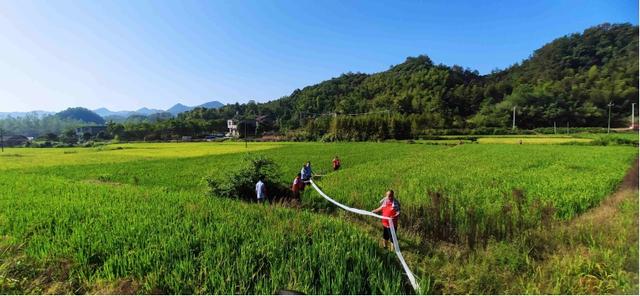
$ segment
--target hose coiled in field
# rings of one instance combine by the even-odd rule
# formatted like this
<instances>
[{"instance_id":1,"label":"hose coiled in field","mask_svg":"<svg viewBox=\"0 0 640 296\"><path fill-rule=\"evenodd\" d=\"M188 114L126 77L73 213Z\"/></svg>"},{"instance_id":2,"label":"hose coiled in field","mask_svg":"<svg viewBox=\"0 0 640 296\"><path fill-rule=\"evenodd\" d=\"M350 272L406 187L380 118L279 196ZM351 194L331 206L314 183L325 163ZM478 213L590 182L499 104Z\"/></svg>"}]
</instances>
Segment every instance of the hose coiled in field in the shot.
<instances>
[{"instance_id":1,"label":"hose coiled in field","mask_svg":"<svg viewBox=\"0 0 640 296\"><path fill-rule=\"evenodd\" d=\"M389 224L391 229L391 233L395 252L414 290L419 293L419 286L414 275L409 268L400 250L394 225L392 218L381 216L365 210L354 208L349 207L338 202L327 195L317 186L313 180L310 180L312 187L324 198L330 202L343 209L350 212L362 215L370 216L376 218L389 220Z\"/></svg>"}]
</instances>

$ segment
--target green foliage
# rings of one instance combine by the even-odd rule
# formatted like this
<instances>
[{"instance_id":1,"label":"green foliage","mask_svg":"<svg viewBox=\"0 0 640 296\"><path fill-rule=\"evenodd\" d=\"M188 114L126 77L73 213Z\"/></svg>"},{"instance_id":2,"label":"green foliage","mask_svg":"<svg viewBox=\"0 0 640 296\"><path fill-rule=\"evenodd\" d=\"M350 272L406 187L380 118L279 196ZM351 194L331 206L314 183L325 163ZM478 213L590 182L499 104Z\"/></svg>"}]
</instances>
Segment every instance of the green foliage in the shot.
<instances>
[{"instance_id":1,"label":"green foliage","mask_svg":"<svg viewBox=\"0 0 640 296\"><path fill-rule=\"evenodd\" d=\"M0 293L107 293L99 287L105 282L116 286L125 279L137 284L127 293L148 294L274 294L282 288L312 294L412 294L394 255L380 250L376 240L344 219L277 206L260 206L223 198L207 198L201 176L212 175L219 177L234 169L243 158L244 144L228 143L194 143L190 144L123 144L92 148L56 149L27 149L0 162L0 186L5 189L0 197ZM249 150L272 149L279 146L271 144L250 144ZM257 161L262 167L268 166L265 161ZM115 295L127 292L116 288Z\"/></svg>"},{"instance_id":2,"label":"green foliage","mask_svg":"<svg viewBox=\"0 0 640 296\"><path fill-rule=\"evenodd\" d=\"M247 154L241 161L235 169L228 171L220 178L210 177L206 179L209 186L211 195L215 197L221 197L248 200L256 200L255 184L261 179L265 184L267 189L267 195L270 199L274 197L283 197L286 192L286 187L278 182L280 175L278 168L274 161L262 155L255 155Z\"/></svg>"},{"instance_id":3,"label":"green foliage","mask_svg":"<svg viewBox=\"0 0 640 296\"><path fill-rule=\"evenodd\" d=\"M42 138L43 140L48 141L58 141L58 135L57 135L54 133L46 133Z\"/></svg>"},{"instance_id":4,"label":"green foliage","mask_svg":"<svg viewBox=\"0 0 640 296\"><path fill-rule=\"evenodd\" d=\"M103 124L105 123L104 119L94 112L85 108L79 107L74 108L69 108L63 111L56 113L55 116L62 119L69 119L76 120L88 123Z\"/></svg>"},{"instance_id":5,"label":"green foliage","mask_svg":"<svg viewBox=\"0 0 640 296\"><path fill-rule=\"evenodd\" d=\"M73 145L77 144L78 140L78 138L74 130L70 129L63 133L60 140L65 144L69 145Z\"/></svg>"},{"instance_id":6,"label":"green foliage","mask_svg":"<svg viewBox=\"0 0 640 296\"><path fill-rule=\"evenodd\" d=\"M637 135L632 138L619 135L611 134L613 135L601 135L595 138L590 144L596 145L600 145L604 146L611 145L621 145L638 146L639 141Z\"/></svg>"},{"instance_id":7,"label":"green foliage","mask_svg":"<svg viewBox=\"0 0 640 296\"><path fill-rule=\"evenodd\" d=\"M629 231L638 229L638 191L634 190L623 193L627 195L620 205L610 201L604 203L597 210L567 224L556 224L554 227L522 232L518 238L508 242L492 242L485 248L474 252L467 256L449 256L452 251L442 248L433 250L433 254L423 265L425 269L434 273L436 278L446 279L446 283L438 292L443 294L482 293L504 294L638 294L638 235L636 231Z\"/></svg>"},{"instance_id":8,"label":"green foliage","mask_svg":"<svg viewBox=\"0 0 640 296\"><path fill-rule=\"evenodd\" d=\"M614 190L635 155L635 150L630 147L596 147L590 146L463 144L452 148L439 146L407 145L415 148L388 146L385 160L380 162L368 161L361 163L341 155L343 162L357 163L357 173L343 170L325 177L319 182L327 194L357 208L374 208L381 194L391 185L402 203L404 215L400 216L400 224L423 234L426 240L441 240L474 245L492 240L508 239L521 230L540 227L550 218L569 219L598 204L602 198ZM369 151L360 151L371 158L373 153Z\"/></svg>"},{"instance_id":9,"label":"green foliage","mask_svg":"<svg viewBox=\"0 0 640 296\"><path fill-rule=\"evenodd\" d=\"M313 210L333 206L306 189L302 204L309 210L295 210L273 205L264 207L225 198L211 198L202 176L224 181L247 157L240 152L261 150L256 158L279 164L275 180L291 181L304 161L311 160L317 173L327 175L318 182L329 195L350 206L372 210L386 189L393 188L403 205L400 226L401 243L406 260L421 279L435 275L434 281L420 283L435 293L553 293L583 291L579 284L581 270L593 274L606 283L600 291L631 290L624 271L637 266L637 242L616 252L629 257L612 256L606 247L599 248L597 261L583 261L581 253L569 252L570 256L559 256L555 267L539 271L534 264L548 255L553 246L534 236L526 242L515 235L500 237L512 225L524 233L547 229L544 223L552 212L556 219L569 219L600 203L616 186L638 151L632 147L469 144L452 147L395 143L250 143L247 149L243 143L151 143L109 145L96 148L32 149L10 149L0 163L0 186L5 189L0 197L0 277L7 278L16 293L28 291L23 281L38 283L40 273L67 265L66 276L55 281L75 283L73 287L56 293L90 292L101 282L115 283L128 278L140 284L136 293L241 293L270 294L285 288L309 293L392 294L411 292L393 254L382 251L377 245L377 231L372 235L356 221L345 221L345 216L320 214ZM456 230L448 241L434 236L417 238L414 230L435 229ZM617 240L626 239L632 226L619 225L615 231ZM343 164L342 170L330 174L332 156L339 155ZM425 247L442 243L448 251L442 254ZM20 273L9 267L15 255L21 260ZM588 230L579 234L580 242L589 243ZM470 237L476 245L475 252L465 249ZM19 250L18 255L1 247L7 245ZM428 192L439 193L444 200L439 201ZM526 228L517 228L521 215ZM8 291L1 282L0 291ZM595 239L608 243L612 239ZM630 215L637 213L637 204Z\"/></svg>"},{"instance_id":10,"label":"green foliage","mask_svg":"<svg viewBox=\"0 0 640 296\"><path fill-rule=\"evenodd\" d=\"M68 118L61 118L53 115L41 117L34 114L28 114L18 118L10 118L0 119L0 127L7 131L11 132L12 134L36 137L42 136L46 134L61 134L64 130L72 129L88 124L79 120Z\"/></svg>"},{"instance_id":11,"label":"green foliage","mask_svg":"<svg viewBox=\"0 0 640 296\"><path fill-rule=\"evenodd\" d=\"M83 142L87 142L91 140L92 140L93 136L91 133L87 132L86 132L82 134L81 139Z\"/></svg>"}]
</instances>

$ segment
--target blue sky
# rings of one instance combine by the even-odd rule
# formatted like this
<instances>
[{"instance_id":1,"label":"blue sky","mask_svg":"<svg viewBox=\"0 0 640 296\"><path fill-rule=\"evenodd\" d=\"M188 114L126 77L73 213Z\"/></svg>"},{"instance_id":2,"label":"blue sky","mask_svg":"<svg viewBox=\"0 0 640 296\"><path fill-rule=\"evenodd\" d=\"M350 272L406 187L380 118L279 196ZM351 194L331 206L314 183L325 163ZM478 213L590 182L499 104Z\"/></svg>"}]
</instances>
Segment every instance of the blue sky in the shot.
<instances>
[{"instance_id":1,"label":"blue sky","mask_svg":"<svg viewBox=\"0 0 640 296\"><path fill-rule=\"evenodd\" d=\"M0 111L59 110L75 106L93 108L106 107L112 110L128 110L146 107L165 109L178 102L193 106L213 99L225 103L272 100L290 94L293 90L328 79L349 71L370 73L386 70L391 65L403 62L406 57L427 54L437 63L456 64L486 73L496 68L504 68L527 57L536 49L555 38L605 22L638 24L638 1L297 1L4 1L0 3Z\"/></svg>"}]
</instances>

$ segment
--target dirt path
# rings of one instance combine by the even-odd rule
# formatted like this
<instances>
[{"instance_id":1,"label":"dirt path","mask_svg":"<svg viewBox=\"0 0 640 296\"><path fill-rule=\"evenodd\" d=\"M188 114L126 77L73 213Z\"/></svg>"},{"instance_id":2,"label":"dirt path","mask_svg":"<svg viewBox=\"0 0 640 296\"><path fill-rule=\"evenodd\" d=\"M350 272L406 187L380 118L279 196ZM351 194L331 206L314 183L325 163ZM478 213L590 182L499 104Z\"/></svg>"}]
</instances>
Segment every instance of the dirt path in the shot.
<instances>
[{"instance_id":1,"label":"dirt path","mask_svg":"<svg viewBox=\"0 0 640 296\"><path fill-rule=\"evenodd\" d=\"M624 199L630 196L630 192L636 191L637 194L639 183L639 159L636 159L616 191L609 197L602 201L600 205L588 211L572 220L568 225L575 225L587 222L596 223L604 223L606 222L617 213L619 204L624 201Z\"/></svg>"}]
</instances>

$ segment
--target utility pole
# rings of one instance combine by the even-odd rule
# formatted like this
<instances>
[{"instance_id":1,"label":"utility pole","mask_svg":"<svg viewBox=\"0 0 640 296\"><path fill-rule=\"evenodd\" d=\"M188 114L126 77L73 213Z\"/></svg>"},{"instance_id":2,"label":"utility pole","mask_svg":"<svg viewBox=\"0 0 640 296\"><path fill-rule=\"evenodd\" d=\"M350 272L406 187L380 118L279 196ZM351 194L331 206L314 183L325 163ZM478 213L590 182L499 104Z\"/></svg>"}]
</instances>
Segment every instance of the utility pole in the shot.
<instances>
[{"instance_id":1,"label":"utility pole","mask_svg":"<svg viewBox=\"0 0 640 296\"><path fill-rule=\"evenodd\" d=\"M3 130L4 129L0 128L0 141L1 151L4 152L4 143Z\"/></svg>"},{"instance_id":2,"label":"utility pole","mask_svg":"<svg viewBox=\"0 0 640 296\"><path fill-rule=\"evenodd\" d=\"M245 141L245 148L248 148L247 135L248 137L247 130L247 123L245 119L244 123Z\"/></svg>"},{"instance_id":3,"label":"utility pole","mask_svg":"<svg viewBox=\"0 0 640 296\"><path fill-rule=\"evenodd\" d=\"M554 121L554 134L557 134L556 125L556 121Z\"/></svg>"},{"instance_id":4,"label":"utility pole","mask_svg":"<svg viewBox=\"0 0 640 296\"><path fill-rule=\"evenodd\" d=\"M633 129L634 129L635 119L635 104L637 103L632 103L632 117L631 124L630 128Z\"/></svg>"},{"instance_id":5,"label":"utility pole","mask_svg":"<svg viewBox=\"0 0 640 296\"><path fill-rule=\"evenodd\" d=\"M613 105L613 104L611 101L607 106L609 107L608 112L609 110L608 115L608 124L607 133L610 133L610 129L611 115L611 108Z\"/></svg>"},{"instance_id":6,"label":"utility pole","mask_svg":"<svg viewBox=\"0 0 640 296\"><path fill-rule=\"evenodd\" d=\"M569 123L567 120L566 132L567 136L569 133Z\"/></svg>"},{"instance_id":7,"label":"utility pole","mask_svg":"<svg viewBox=\"0 0 640 296\"><path fill-rule=\"evenodd\" d=\"M513 117L512 130L515 130L516 126L516 106L514 106L513 109Z\"/></svg>"}]
</instances>

